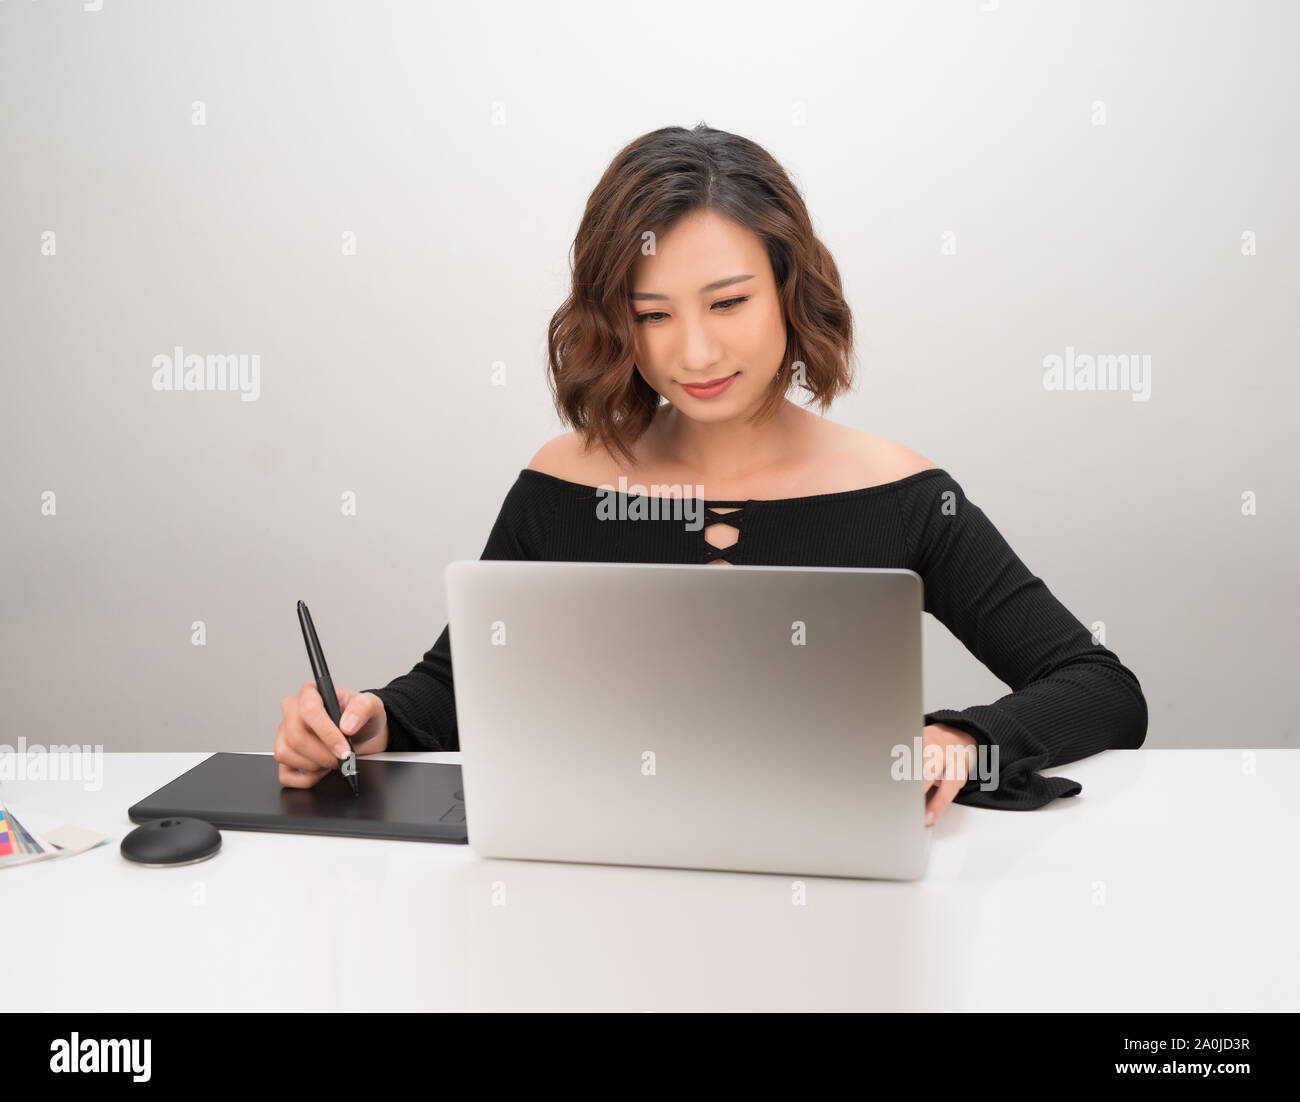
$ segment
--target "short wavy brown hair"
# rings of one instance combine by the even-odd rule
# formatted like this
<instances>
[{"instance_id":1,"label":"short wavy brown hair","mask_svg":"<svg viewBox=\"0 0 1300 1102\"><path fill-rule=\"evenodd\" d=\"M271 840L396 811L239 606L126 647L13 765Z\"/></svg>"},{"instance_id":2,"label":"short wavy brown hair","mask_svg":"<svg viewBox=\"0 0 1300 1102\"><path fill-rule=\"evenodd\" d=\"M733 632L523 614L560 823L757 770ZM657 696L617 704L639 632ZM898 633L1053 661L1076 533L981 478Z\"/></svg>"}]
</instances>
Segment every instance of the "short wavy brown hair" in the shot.
<instances>
[{"instance_id":1,"label":"short wavy brown hair","mask_svg":"<svg viewBox=\"0 0 1300 1102\"><path fill-rule=\"evenodd\" d=\"M815 234L803 199L778 162L755 142L701 123L692 129L664 127L634 140L616 155L590 196L572 246L572 291L548 324L548 384L561 420L581 433L588 447L594 442L632 462L631 444L646 431L662 398L635 368L636 327L632 302L632 271L647 230L663 237L686 214L709 209L753 231L764 243L775 277L788 334L782 366L803 362L801 385L823 411L853 384L853 323L833 257ZM761 421L778 410L796 372L779 371L755 418Z\"/></svg>"}]
</instances>

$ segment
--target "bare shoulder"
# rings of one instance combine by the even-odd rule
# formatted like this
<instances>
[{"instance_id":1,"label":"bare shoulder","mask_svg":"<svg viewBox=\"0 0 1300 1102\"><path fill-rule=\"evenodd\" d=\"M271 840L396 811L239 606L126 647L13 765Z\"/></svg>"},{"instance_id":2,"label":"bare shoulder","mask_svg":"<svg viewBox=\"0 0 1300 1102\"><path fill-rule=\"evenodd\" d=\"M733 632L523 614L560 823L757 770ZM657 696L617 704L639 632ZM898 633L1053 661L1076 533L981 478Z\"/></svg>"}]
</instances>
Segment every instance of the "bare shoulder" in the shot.
<instances>
[{"instance_id":1,"label":"bare shoulder","mask_svg":"<svg viewBox=\"0 0 1300 1102\"><path fill-rule=\"evenodd\" d=\"M837 447L850 465L861 485L866 486L885 484L900 480L925 470L938 469L938 465L923 455L892 439L841 425L838 429Z\"/></svg>"},{"instance_id":2,"label":"bare shoulder","mask_svg":"<svg viewBox=\"0 0 1300 1102\"><path fill-rule=\"evenodd\" d=\"M870 437L882 483L896 481L924 471L938 469L938 465L926 457L898 442L884 437L866 434Z\"/></svg>"},{"instance_id":3,"label":"bare shoulder","mask_svg":"<svg viewBox=\"0 0 1300 1102\"><path fill-rule=\"evenodd\" d=\"M593 481L592 476L596 466L593 454L587 450L582 435L574 430L555 437L543 444L528 464L528 468L560 479L594 486L599 480Z\"/></svg>"}]
</instances>

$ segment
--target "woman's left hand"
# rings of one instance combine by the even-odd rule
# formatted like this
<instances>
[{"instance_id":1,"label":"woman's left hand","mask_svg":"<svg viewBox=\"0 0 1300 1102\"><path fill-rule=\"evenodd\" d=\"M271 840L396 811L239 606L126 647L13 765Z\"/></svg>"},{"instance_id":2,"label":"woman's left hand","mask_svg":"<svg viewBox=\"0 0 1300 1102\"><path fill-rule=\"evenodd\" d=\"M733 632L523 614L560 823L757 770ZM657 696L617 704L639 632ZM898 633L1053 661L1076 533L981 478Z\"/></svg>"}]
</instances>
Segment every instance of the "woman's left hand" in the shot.
<instances>
[{"instance_id":1,"label":"woman's left hand","mask_svg":"<svg viewBox=\"0 0 1300 1102\"><path fill-rule=\"evenodd\" d=\"M974 736L949 725L940 723L925 726L923 730L923 774L926 784L926 826L934 823L968 780L971 757L966 748L973 750L978 747L978 741ZM939 751L931 750L932 746L940 747ZM960 752L949 747L961 747Z\"/></svg>"}]
</instances>

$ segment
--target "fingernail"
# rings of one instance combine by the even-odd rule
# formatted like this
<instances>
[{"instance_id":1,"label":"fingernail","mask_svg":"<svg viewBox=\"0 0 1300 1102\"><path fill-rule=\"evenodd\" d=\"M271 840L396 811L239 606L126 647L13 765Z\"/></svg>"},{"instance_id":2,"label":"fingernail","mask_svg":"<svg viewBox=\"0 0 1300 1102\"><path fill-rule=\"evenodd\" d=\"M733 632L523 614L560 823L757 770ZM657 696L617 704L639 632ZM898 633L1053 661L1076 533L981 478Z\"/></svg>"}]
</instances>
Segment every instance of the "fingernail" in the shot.
<instances>
[{"instance_id":1,"label":"fingernail","mask_svg":"<svg viewBox=\"0 0 1300 1102\"><path fill-rule=\"evenodd\" d=\"M934 821L934 816L933 812L929 812L926 816L926 825L931 825Z\"/></svg>"},{"instance_id":2,"label":"fingernail","mask_svg":"<svg viewBox=\"0 0 1300 1102\"><path fill-rule=\"evenodd\" d=\"M345 743L341 742L335 746L335 750L336 756L341 760L346 759L350 753L349 747Z\"/></svg>"},{"instance_id":3,"label":"fingernail","mask_svg":"<svg viewBox=\"0 0 1300 1102\"><path fill-rule=\"evenodd\" d=\"M358 725L358 719L356 715L352 713L348 713L343 719L340 725L340 729L346 734L351 734Z\"/></svg>"}]
</instances>

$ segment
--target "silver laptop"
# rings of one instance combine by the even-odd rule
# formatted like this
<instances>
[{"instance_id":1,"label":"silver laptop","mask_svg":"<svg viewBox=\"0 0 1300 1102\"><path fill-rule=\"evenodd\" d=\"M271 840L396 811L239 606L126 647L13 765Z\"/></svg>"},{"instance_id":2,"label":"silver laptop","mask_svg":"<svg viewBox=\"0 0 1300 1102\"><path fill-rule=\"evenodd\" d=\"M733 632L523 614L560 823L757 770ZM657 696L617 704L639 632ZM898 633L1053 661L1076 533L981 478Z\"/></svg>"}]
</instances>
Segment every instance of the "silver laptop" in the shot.
<instances>
[{"instance_id":1,"label":"silver laptop","mask_svg":"<svg viewBox=\"0 0 1300 1102\"><path fill-rule=\"evenodd\" d=\"M923 726L921 679L922 580L911 570L467 560L446 567L451 647L469 846L484 857L864 878L917 879L926 869L932 828L926 827L919 755Z\"/></svg>"}]
</instances>

